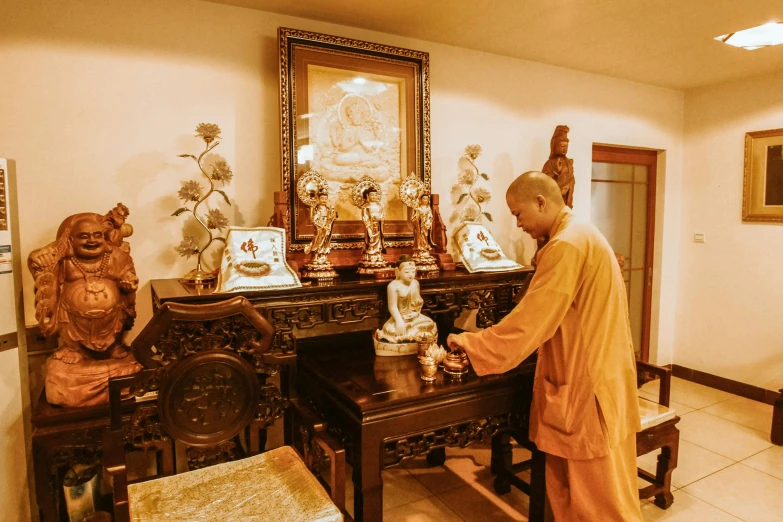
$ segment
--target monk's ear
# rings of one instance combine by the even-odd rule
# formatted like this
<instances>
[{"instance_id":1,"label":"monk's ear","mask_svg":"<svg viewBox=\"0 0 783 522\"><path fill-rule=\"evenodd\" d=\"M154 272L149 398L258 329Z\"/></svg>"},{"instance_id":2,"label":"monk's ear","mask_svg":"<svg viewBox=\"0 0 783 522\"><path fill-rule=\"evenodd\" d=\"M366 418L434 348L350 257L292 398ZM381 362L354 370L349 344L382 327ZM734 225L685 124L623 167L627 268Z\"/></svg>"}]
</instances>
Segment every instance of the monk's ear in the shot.
<instances>
[{"instance_id":1,"label":"monk's ear","mask_svg":"<svg viewBox=\"0 0 783 522\"><path fill-rule=\"evenodd\" d=\"M547 201L545 197L542 195L537 195L536 198L537 205L539 209L539 210L543 212L546 208Z\"/></svg>"}]
</instances>

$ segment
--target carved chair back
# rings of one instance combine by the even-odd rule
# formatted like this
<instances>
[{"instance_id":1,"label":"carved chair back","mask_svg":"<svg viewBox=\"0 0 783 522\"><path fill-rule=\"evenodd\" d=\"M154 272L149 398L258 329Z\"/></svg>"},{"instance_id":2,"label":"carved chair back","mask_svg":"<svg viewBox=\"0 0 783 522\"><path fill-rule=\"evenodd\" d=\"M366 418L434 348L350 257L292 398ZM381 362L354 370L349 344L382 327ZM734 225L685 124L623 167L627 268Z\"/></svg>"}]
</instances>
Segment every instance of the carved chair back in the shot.
<instances>
[{"instance_id":1,"label":"carved chair back","mask_svg":"<svg viewBox=\"0 0 783 522\"><path fill-rule=\"evenodd\" d=\"M146 369L135 375L110 380L111 431L124 431L124 451L156 452L158 476L176 473L176 440L186 447L188 469L195 469L261 452L264 448L267 428L283 415L289 403L274 385L265 380L275 373L277 360L266 353L271 345L274 329L246 298L239 297L226 301L205 305L163 304L132 344L134 354ZM137 403L129 422L123 426L121 403L123 391L136 398ZM152 392L157 392L157 400L146 402ZM244 431L244 445L238 436Z\"/></svg>"},{"instance_id":2,"label":"carved chair back","mask_svg":"<svg viewBox=\"0 0 783 522\"><path fill-rule=\"evenodd\" d=\"M231 300L203 305L163 304L132 344L135 357L145 368L137 374L109 379L110 429L103 436L103 466L113 480L113 497L115 520L122 522L129 521L126 454L133 451L154 452L157 460L157 477L176 474L176 440L185 446L188 468L192 470L255 454L264 450L267 428L289 411L298 428L299 442L306 466L324 483L338 509L344 510L345 453L336 441L326 434L326 424L304 405L292 404L267 378L277 372L282 365L295 364L296 356L268 353L275 330L245 297L238 297ZM123 418L122 397L129 394L135 402L130 420ZM329 470L328 478L320 473L325 463Z\"/></svg>"}]
</instances>

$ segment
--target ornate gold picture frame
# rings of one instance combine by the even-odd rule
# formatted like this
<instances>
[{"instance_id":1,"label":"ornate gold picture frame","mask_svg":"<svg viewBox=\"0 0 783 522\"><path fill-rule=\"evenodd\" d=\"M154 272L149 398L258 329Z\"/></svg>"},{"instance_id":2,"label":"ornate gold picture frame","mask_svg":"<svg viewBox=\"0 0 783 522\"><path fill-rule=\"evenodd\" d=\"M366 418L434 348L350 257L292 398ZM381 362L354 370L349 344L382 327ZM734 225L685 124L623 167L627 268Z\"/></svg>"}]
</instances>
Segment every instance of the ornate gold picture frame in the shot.
<instances>
[{"instance_id":1,"label":"ornate gold picture frame","mask_svg":"<svg viewBox=\"0 0 783 522\"><path fill-rule=\"evenodd\" d=\"M430 191L429 80L429 57L424 52L286 28L279 28L282 162L282 191L288 206L288 217L285 221L291 254L300 253L312 238L313 231L308 208L297 196L295 187L299 177L310 170L318 172L328 183L331 202L338 210L332 237L332 250L362 249L364 233L359 211L351 201L351 187L365 175L369 175L381 185L385 212L384 232L387 246L394 248L411 246L413 233L408 209L399 198L399 185L413 172Z\"/></svg>"},{"instance_id":2,"label":"ornate gold picture frame","mask_svg":"<svg viewBox=\"0 0 783 522\"><path fill-rule=\"evenodd\" d=\"M744 180L743 195L743 209L742 218L743 222L783 222L783 128L763 131L751 132L745 134Z\"/></svg>"}]
</instances>

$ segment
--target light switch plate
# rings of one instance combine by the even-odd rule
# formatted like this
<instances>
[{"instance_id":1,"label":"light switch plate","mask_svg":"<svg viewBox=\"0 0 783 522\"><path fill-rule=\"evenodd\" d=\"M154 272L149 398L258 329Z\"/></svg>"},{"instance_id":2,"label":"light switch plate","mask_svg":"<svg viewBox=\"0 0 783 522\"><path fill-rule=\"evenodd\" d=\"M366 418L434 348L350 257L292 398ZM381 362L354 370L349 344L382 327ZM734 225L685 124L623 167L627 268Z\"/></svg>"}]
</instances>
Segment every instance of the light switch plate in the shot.
<instances>
[{"instance_id":1,"label":"light switch plate","mask_svg":"<svg viewBox=\"0 0 783 522\"><path fill-rule=\"evenodd\" d=\"M693 236L693 241L696 243L705 243L706 241L706 234L702 232L695 232Z\"/></svg>"}]
</instances>

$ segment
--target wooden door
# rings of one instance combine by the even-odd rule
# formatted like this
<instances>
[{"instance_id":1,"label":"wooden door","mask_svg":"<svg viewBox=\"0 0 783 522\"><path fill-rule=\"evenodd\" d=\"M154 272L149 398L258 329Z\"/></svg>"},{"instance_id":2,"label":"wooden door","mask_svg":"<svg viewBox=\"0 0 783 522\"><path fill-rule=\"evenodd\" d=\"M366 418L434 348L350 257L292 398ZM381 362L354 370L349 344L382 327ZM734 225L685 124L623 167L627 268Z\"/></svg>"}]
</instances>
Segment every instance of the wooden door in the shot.
<instances>
[{"instance_id":1,"label":"wooden door","mask_svg":"<svg viewBox=\"0 0 783 522\"><path fill-rule=\"evenodd\" d=\"M649 356L650 315L653 274L654 219L657 151L617 148L595 145L593 149L591 187L591 220L605 236L616 253L624 257L623 277L626 284L632 333L635 351L640 360L647 361Z\"/></svg>"}]
</instances>

